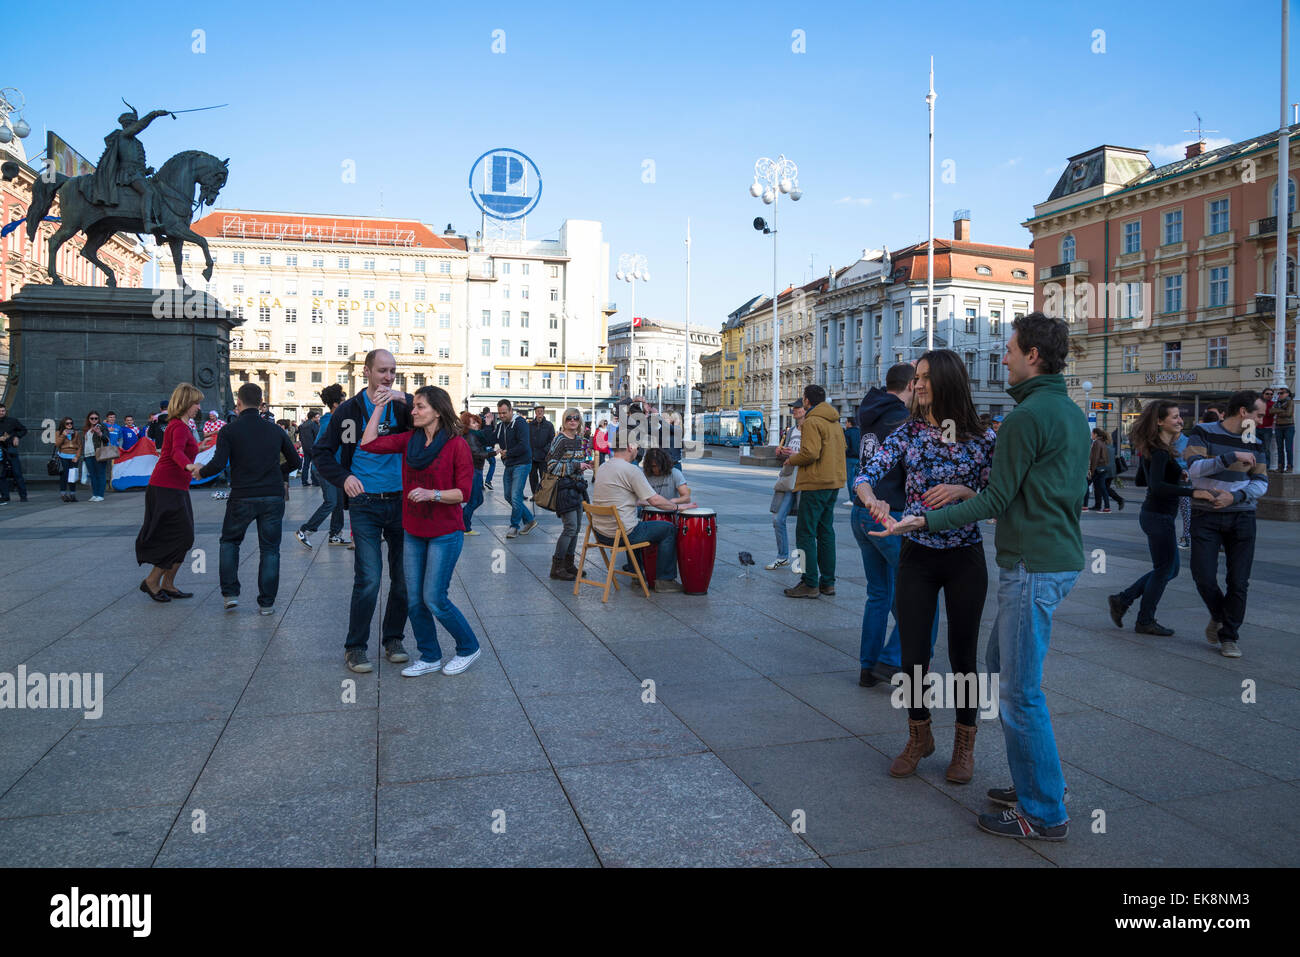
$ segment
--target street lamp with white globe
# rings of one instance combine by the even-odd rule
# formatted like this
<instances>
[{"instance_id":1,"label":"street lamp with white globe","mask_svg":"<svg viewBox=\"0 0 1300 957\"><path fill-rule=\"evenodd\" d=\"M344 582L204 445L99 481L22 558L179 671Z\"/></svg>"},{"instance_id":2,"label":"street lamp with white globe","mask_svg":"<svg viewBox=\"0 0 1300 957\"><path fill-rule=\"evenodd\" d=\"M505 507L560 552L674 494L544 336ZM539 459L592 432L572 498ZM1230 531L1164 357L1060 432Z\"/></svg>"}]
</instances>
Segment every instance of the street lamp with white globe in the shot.
<instances>
[{"instance_id":1,"label":"street lamp with white globe","mask_svg":"<svg viewBox=\"0 0 1300 957\"><path fill-rule=\"evenodd\" d=\"M631 285L629 360L628 376L629 388L628 396L634 398L636 394L635 353L635 281L649 281L648 261L644 255L632 253L625 253L620 255L615 279L627 282Z\"/></svg>"},{"instance_id":2,"label":"street lamp with white globe","mask_svg":"<svg viewBox=\"0 0 1300 957\"><path fill-rule=\"evenodd\" d=\"M754 220L755 228L773 236L772 354L772 415L769 428L775 430L778 435L781 427L780 370L780 334L778 308L777 210L780 195L787 194L793 202L800 200L803 194L798 184L798 170L796 164L782 154L775 160L765 157L758 159L755 165L754 179L749 191L752 196L773 207L771 227L760 218Z\"/></svg>"}]
</instances>

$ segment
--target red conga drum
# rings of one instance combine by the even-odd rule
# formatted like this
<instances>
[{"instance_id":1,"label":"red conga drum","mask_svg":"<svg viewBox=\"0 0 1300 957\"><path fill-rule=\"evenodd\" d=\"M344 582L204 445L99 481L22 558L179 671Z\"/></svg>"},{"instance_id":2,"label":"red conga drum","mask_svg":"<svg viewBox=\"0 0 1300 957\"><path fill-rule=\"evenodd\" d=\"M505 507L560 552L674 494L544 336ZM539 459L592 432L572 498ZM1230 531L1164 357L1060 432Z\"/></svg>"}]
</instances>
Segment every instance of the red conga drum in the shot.
<instances>
[{"instance_id":1,"label":"red conga drum","mask_svg":"<svg viewBox=\"0 0 1300 957\"><path fill-rule=\"evenodd\" d=\"M657 563L657 545L649 544L646 548L640 549L634 554L641 557L642 569L648 586L652 591L655 587ZM678 526L678 513L673 511L659 509L651 506L643 506L641 517L641 521L663 521Z\"/></svg>"},{"instance_id":2,"label":"red conga drum","mask_svg":"<svg viewBox=\"0 0 1300 957\"><path fill-rule=\"evenodd\" d=\"M716 555L717 537L716 512L709 508L695 508L679 512L677 540L677 559L681 582L685 594L696 595L706 594L712 575Z\"/></svg>"}]
</instances>

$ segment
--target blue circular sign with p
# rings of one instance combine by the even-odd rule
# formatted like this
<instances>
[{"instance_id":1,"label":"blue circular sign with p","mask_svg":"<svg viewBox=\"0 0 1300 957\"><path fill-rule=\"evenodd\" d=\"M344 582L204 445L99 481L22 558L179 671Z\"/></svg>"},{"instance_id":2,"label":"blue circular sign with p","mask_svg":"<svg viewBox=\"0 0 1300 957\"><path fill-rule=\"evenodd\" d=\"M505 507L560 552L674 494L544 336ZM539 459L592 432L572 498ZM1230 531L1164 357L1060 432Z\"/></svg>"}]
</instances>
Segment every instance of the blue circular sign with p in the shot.
<instances>
[{"instance_id":1,"label":"blue circular sign with p","mask_svg":"<svg viewBox=\"0 0 1300 957\"><path fill-rule=\"evenodd\" d=\"M535 163L523 153L510 148L497 148L483 153L472 166L469 178L469 188L474 201L484 214L495 219L512 220L524 217L538 204L542 189L540 173Z\"/></svg>"}]
</instances>

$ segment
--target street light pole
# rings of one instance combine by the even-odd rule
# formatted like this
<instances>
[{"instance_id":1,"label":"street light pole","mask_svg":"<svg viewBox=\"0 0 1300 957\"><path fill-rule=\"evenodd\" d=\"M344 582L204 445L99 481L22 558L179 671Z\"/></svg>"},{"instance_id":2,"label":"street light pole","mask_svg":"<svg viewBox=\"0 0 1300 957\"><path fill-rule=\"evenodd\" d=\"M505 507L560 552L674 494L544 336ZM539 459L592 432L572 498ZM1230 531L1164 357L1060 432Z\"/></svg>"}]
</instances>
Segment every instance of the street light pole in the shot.
<instances>
[{"instance_id":1,"label":"street light pole","mask_svg":"<svg viewBox=\"0 0 1300 957\"><path fill-rule=\"evenodd\" d=\"M929 80L929 90L926 97L929 116L929 176L927 284L927 300L925 314L927 321L927 349L934 350L934 326L935 325L933 288L934 284L934 106L937 96L933 88L933 57L931 57Z\"/></svg>"},{"instance_id":2,"label":"street light pole","mask_svg":"<svg viewBox=\"0 0 1300 957\"><path fill-rule=\"evenodd\" d=\"M1278 145L1277 216L1277 254L1275 284L1275 336L1273 388L1278 389L1286 387L1285 353L1286 321L1289 290L1287 284L1288 232L1290 205L1289 164L1289 128L1287 112L1287 86L1289 19L1289 0L1282 0L1281 49L1281 113Z\"/></svg>"},{"instance_id":3,"label":"street light pole","mask_svg":"<svg viewBox=\"0 0 1300 957\"><path fill-rule=\"evenodd\" d=\"M754 180L749 190L752 196L761 198L764 203L773 207L772 224L770 230L773 240L772 355L772 415L769 427L769 436L775 429L778 436L781 427L780 406L780 346L777 229L778 225L778 202L780 193L788 193L793 201L798 201L803 194L798 184L798 169L796 164L782 154L774 161L764 156L755 162Z\"/></svg>"},{"instance_id":4,"label":"street light pole","mask_svg":"<svg viewBox=\"0 0 1300 957\"><path fill-rule=\"evenodd\" d=\"M635 355L635 280L649 281L648 262L644 255L624 253L620 255L616 279L628 282L631 287L631 313L629 329L629 398L634 398L636 394Z\"/></svg>"}]
</instances>

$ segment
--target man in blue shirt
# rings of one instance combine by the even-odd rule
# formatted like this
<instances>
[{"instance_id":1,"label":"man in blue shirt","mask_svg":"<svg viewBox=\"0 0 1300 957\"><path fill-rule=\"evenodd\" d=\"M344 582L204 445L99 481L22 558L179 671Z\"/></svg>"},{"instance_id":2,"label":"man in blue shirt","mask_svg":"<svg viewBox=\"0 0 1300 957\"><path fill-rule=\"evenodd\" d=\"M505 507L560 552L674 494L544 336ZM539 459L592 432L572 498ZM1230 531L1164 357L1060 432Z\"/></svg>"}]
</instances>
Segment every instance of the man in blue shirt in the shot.
<instances>
[{"instance_id":1,"label":"man in blue shirt","mask_svg":"<svg viewBox=\"0 0 1300 957\"><path fill-rule=\"evenodd\" d=\"M346 508L350 511L355 552L354 581L344 659L351 672L370 673L373 669L366 654L372 618L377 604L382 568L381 542L387 541L390 589L382 626L382 642L388 662L404 663L410 660L402 645L407 613L407 597L402 560L404 536L401 519L402 499L402 455L374 455L359 450L361 438L379 396L390 391L394 400L385 404L380 435L405 432L411 430L411 397L394 387L396 363L393 355L385 350L374 350L366 356L363 372L367 381L367 388L334 408L327 428L322 428L312 453L313 462L324 479L346 492Z\"/></svg>"}]
</instances>

